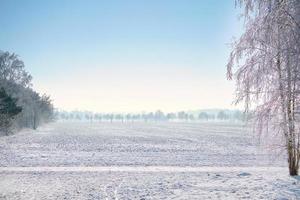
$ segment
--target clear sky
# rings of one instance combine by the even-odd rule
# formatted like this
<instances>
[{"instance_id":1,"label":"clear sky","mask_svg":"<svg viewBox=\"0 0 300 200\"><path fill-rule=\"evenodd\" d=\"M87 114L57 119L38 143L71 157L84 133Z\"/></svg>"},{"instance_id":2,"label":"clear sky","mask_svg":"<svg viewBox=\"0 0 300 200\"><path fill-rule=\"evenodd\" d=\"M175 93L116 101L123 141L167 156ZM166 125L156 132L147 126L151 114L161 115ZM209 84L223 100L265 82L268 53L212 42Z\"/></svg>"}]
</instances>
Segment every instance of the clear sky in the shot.
<instances>
[{"instance_id":1,"label":"clear sky","mask_svg":"<svg viewBox=\"0 0 300 200\"><path fill-rule=\"evenodd\" d=\"M0 21L0 50L16 52L25 63L27 69L33 76L33 86L37 91L51 95L56 107L68 110L78 109L105 112L123 112L152 111L158 109L168 111L188 110L206 108L232 108L234 88L234 82L226 81L226 63L230 51L229 44L233 36L238 36L243 28L238 20L239 10L235 8L234 0L102 0L0 0L1 4Z\"/></svg>"}]
</instances>

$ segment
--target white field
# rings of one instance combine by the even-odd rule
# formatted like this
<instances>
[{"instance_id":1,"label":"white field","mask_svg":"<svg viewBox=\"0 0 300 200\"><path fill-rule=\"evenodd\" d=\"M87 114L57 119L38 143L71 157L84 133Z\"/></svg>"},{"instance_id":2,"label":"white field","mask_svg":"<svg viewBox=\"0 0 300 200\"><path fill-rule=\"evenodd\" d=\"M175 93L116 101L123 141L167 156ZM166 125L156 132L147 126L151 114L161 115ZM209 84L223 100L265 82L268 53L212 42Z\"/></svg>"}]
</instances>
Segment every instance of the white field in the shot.
<instances>
[{"instance_id":1,"label":"white field","mask_svg":"<svg viewBox=\"0 0 300 200\"><path fill-rule=\"evenodd\" d=\"M112 123L90 123L58 122L43 127L36 131L25 130L18 134L0 138L0 199L163 199L300 199L300 182L298 177L294 178L288 176L284 155L274 154L265 146L260 145L258 139L251 133L250 129L239 124L217 123Z\"/></svg>"}]
</instances>

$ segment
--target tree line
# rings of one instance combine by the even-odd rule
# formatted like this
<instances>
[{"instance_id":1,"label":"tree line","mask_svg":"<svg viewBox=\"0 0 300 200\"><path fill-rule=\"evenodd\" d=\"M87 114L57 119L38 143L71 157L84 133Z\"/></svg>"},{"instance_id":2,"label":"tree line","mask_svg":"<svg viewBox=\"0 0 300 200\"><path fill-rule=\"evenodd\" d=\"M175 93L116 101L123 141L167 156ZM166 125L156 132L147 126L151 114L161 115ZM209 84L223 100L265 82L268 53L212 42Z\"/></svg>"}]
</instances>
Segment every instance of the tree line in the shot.
<instances>
[{"instance_id":1,"label":"tree line","mask_svg":"<svg viewBox=\"0 0 300 200\"><path fill-rule=\"evenodd\" d=\"M32 89L32 76L25 70L25 66L23 62L16 54L3 51L0 51L0 133L7 135L13 131L13 129L29 128L36 129L40 124L48 122L53 119L53 106L51 100L49 96L44 94L42 95Z\"/></svg>"},{"instance_id":2,"label":"tree line","mask_svg":"<svg viewBox=\"0 0 300 200\"><path fill-rule=\"evenodd\" d=\"M113 121L127 122L144 121L142 122L173 121L243 121L245 118L244 113L238 110L232 111L224 110L220 110L216 112L211 112L201 111L197 113L191 113L183 111L177 112L165 113L159 110L155 112L131 113L96 113L85 111L73 111L69 112L65 111L55 111L55 118L59 120L85 121L100 121L98 122L104 121L115 122Z\"/></svg>"}]
</instances>

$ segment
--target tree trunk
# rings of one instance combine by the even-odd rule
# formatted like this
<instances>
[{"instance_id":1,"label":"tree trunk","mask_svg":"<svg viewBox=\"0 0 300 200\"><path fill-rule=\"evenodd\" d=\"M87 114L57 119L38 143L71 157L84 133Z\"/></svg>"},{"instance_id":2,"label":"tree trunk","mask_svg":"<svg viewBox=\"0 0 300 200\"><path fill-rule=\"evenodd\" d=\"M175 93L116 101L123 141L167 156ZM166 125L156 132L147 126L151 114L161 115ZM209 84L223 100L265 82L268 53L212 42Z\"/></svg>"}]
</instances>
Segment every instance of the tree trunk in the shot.
<instances>
[{"instance_id":1,"label":"tree trunk","mask_svg":"<svg viewBox=\"0 0 300 200\"><path fill-rule=\"evenodd\" d=\"M35 111L33 111L33 129L36 130L37 128L37 119L38 121L37 112Z\"/></svg>"},{"instance_id":2,"label":"tree trunk","mask_svg":"<svg viewBox=\"0 0 300 200\"><path fill-rule=\"evenodd\" d=\"M294 152L295 152L293 147L291 146L289 146L288 152L288 156L289 170L289 174L292 176L296 176L298 175L299 165L299 156L297 152L295 156Z\"/></svg>"}]
</instances>

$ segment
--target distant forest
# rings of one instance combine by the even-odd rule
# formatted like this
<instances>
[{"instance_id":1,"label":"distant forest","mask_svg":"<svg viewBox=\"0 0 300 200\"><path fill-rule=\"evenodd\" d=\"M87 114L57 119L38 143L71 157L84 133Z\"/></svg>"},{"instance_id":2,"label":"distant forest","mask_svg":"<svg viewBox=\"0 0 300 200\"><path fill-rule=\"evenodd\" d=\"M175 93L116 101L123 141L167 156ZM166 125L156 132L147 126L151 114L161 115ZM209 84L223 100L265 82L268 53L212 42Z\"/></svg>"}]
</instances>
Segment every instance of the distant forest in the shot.
<instances>
[{"instance_id":1,"label":"distant forest","mask_svg":"<svg viewBox=\"0 0 300 200\"><path fill-rule=\"evenodd\" d=\"M183 111L177 112L165 113L159 110L158 110L154 112L128 113L95 113L87 111L69 111L71 112L63 111L55 111L55 118L58 120L83 121L97 121L99 122L104 121L115 122L113 121L128 122L141 121L146 122L151 121L155 122L156 121L245 121L245 115L242 111L238 110L217 110Z\"/></svg>"}]
</instances>

